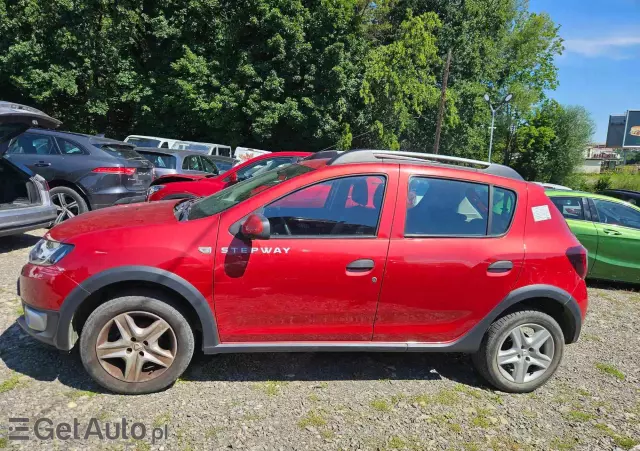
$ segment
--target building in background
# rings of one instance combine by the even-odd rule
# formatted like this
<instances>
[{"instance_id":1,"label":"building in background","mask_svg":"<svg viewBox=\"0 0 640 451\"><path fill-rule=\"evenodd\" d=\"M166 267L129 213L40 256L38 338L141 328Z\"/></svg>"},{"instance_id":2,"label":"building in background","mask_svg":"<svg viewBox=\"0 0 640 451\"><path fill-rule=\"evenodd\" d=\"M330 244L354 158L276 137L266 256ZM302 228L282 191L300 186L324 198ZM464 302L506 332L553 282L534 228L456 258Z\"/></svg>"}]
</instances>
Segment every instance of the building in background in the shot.
<instances>
[{"instance_id":1,"label":"building in background","mask_svg":"<svg viewBox=\"0 0 640 451\"><path fill-rule=\"evenodd\" d=\"M577 172L588 173L600 173L606 170L613 170L617 165L622 164L622 160L617 150L606 147L606 144L594 144L584 151L584 159L582 165L577 168Z\"/></svg>"}]
</instances>

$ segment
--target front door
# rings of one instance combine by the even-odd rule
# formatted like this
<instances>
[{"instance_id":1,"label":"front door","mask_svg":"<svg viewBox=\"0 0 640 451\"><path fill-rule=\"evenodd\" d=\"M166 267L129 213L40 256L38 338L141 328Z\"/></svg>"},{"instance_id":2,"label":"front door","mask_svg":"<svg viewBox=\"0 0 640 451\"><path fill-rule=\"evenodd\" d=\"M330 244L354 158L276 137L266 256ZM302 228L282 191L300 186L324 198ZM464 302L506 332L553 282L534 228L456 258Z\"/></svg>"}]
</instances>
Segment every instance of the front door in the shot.
<instances>
[{"instance_id":1,"label":"front door","mask_svg":"<svg viewBox=\"0 0 640 451\"><path fill-rule=\"evenodd\" d=\"M640 210L617 202L593 199L598 217L596 225L599 241L597 259L590 274L594 278L606 279L632 283L640 283Z\"/></svg>"},{"instance_id":2,"label":"front door","mask_svg":"<svg viewBox=\"0 0 640 451\"><path fill-rule=\"evenodd\" d=\"M398 210L395 216L384 282L374 328L374 341L449 342L461 336L478 322L513 289L521 270L524 256L524 240L525 208L516 206L527 204L526 190L505 180L506 187L491 186L487 184L451 179L429 177L426 169L424 176L404 172L401 177L398 195Z\"/></svg>"},{"instance_id":3,"label":"front door","mask_svg":"<svg viewBox=\"0 0 640 451\"><path fill-rule=\"evenodd\" d=\"M50 136L33 133L25 133L11 141L6 157L13 162L25 165L35 173L50 181L54 179L56 172L61 166L64 157L59 153L54 138Z\"/></svg>"},{"instance_id":4,"label":"front door","mask_svg":"<svg viewBox=\"0 0 640 451\"><path fill-rule=\"evenodd\" d=\"M257 208L270 221L271 239L246 241L228 231L251 212L237 209L224 214L221 219L214 272L215 288L215 308L221 342L298 341L370 341L373 333L373 323L385 268L397 181L397 173L356 174L316 182L301 189L268 201Z\"/></svg>"}]
</instances>

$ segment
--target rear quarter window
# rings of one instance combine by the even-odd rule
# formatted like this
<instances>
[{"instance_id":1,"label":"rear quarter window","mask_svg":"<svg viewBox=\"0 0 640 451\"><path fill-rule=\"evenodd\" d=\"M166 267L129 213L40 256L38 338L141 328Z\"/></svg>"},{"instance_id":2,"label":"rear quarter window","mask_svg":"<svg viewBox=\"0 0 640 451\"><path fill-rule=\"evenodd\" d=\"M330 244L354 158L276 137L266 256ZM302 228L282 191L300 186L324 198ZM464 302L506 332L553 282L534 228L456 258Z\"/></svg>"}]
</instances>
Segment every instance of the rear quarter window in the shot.
<instances>
[{"instance_id":1,"label":"rear quarter window","mask_svg":"<svg viewBox=\"0 0 640 451\"><path fill-rule=\"evenodd\" d=\"M135 151L133 147L123 145L113 144L107 144L109 145L101 144L94 144L94 146L114 156L121 158L129 159L133 159L140 158L140 154Z\"/></svg>"}]
</instances>

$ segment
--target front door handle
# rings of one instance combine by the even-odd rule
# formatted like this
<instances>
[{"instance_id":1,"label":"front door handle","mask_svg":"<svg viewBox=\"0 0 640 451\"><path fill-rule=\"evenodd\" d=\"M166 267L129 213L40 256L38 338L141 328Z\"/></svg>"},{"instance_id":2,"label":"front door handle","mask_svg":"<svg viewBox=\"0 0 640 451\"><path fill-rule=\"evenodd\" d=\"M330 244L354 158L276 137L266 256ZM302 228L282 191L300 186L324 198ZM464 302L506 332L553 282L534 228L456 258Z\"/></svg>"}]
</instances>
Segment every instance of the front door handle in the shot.
<instances>
[{"instance_id":1,"label":"front door handle","mask_svg":"<svg viewBox=\"0 0 640 451\"><path fill-rule=\"evenodd\" d=\"M34 166L39 167L47 167L51 166L51 163L49 162L40 161L40 162L34 164Z\"/></svg>"},{"instance_id":2,"label":"front door handle","mask_svg":"<svg viewBox=\"0 0 640 451\"><path fill-rule=\"evenodd\" d=\"M615 230L609 229L604 229L604 233L608 235L621 235L621 233Z\"/></svg>"},{"instance_id":3,"label":"front door handle","mask_svg":"<svg viewBox=\"0 0 640 451\"><path fill-rule=\"evenodd\" d=\"M370 259L358 259L348 264L346 268L348 272L366 272L372 270L374 267L374 261Z\"/></svg>"},{"instance_id":4,"label":"front door handle","mask_svg":"<svg viewBox=\"0 0 640 451\"><path fill-rule=\"evenodd\" d=\"M505 273L511 271L513 268L513 262L511 261L501 260L502 261L497 261L493 263L488 267L487 271L491 273Z\"/></svg>"}]
</instances>

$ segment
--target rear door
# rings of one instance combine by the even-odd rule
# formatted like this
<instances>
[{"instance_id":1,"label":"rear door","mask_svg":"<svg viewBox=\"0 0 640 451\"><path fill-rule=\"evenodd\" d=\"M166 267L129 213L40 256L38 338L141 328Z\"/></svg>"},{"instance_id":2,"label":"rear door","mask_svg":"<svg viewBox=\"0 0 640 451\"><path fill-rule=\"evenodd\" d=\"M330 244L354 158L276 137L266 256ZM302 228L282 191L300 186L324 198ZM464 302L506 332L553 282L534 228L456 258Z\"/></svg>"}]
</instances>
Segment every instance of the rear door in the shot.
<instances>
[{"instance_id":1,"label":"rear door","mask_svg":"<svg viewBox=\"0 0 640 451\"><path fill-rule=\"evenodd\" d=\"M596 227L599 241L597 258L590 276L596 278L633 283L640 283L640 210L622 203L598 199L590 199L597 215Z\"/></svg>"},{"instance_id":2,"label":"rear door","mask_svg":"<svg viewBox=\"0 0 640 451\"><path fill-rule=\"evenodd\" d=\"M583 197L569 196L557 196L555 195L550 197L552 202L560 212L565 219L571 230L588 252L588 267L589 273L593 268L598 252L598 233L592 217L587 198Z\"/></svg>"},{"instance_id":3,"label":"rear door","mask_svg":"<svg viewBox=\"0 0 640 451\"><path fill-rule=\"evenodd\" d=\"M524 243L523 239L527 193L524 184L497 177L494 186L478 175L470 173L469 180L458 180L460 171L441 170L436 174L430 169L414 169L407 167L402 169L386 272L374 328L374 341L449 342L459 337L479 321L512 290L519 276L524 256ZM444 178L443 173L452 178Z\"/></svg>"}]
</instances>

